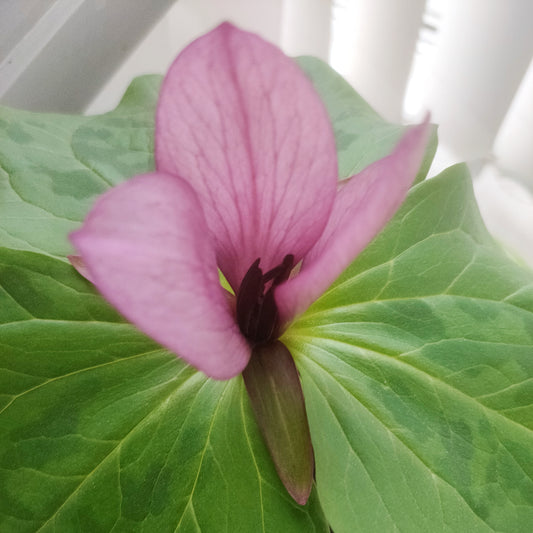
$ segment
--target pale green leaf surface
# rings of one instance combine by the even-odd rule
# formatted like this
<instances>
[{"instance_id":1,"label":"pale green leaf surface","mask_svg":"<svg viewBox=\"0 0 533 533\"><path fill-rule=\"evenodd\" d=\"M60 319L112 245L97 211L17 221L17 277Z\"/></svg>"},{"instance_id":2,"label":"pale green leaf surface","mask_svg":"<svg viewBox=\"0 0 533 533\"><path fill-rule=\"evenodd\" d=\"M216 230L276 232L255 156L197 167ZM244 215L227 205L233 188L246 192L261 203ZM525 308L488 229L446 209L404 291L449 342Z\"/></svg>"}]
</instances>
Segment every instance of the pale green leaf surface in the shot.
<instances>
[{"instance_id":1,"label":"pale green leaf surface","mask_svg":"<svg viewBox=\"0 0 533 533\"><path fill-rule=\"evenodd\" d=\"M399 531L414 532L530 531L533 520L533 275L505 257L485 231L476 208L466 167L457 166L414 188L399 212L383 232L325 294L290 328L285 337L301 372L316 458L318 491L324 510L335 532Z\"/></svg>"},{"instance_id":2,"label":"pale green leaf surface","mask_svg":"<svg viewBox=\"0 0 533 533\"><path fill-rule=\"evenodd\" d=\"M153 170L153 131L155 107L161 76L145 76L134 81L115 110L103 115L91 117L40 114L0 107L0 230L0 245L16 249L44 252L57 257L64 257L73 250L67 240L68 233L78 227L97 196L113 185L136 174Z\"/></svg>"},{"instance_id":3,"label":"pale green leaf surface","mask_svg":"<svg viewBox=\"0 0 533 533\"><path fill-rule=\"evenodd\" d=\"M211 381L158 346L123 321L94 292L91 286L62 261L33 253L0 249L0 392L0 530L4 532L140 531L175 532L324 532L328 530L314 493L306 507L297 506L281 485L253 419L241 377L225 382Z\"/></svg>"},{"instance_id":4,"label":"pale green leaf surface","mask_svg":"<svg viewBox=\"0 0 533 533\"><path fill-rule=\"evenodd\" d=\"M225 384L206 380L122 321L62 259L70 250L66 234L80 223L97 194L116 182L152 168L153 111L160 77L135 81L117 110L101 117L69 117L0 109L0 246L55 256L3 249L0 259L0 531L284 531L305 532L326 530L315 491L307 508L296 507L282 488L252 419L240 377ZM316 456L318 493L334 532L527 531L532 520L533 416L533 289L531 273L516 266L496 249L478 217L465 171L458 166L437 179L417 185L397 217L331 288L285 335L302 375ZM300 60L323 97L334 122L342 178L350 175L390 151L402 130L381 120L342 79L318 61ZM419 179L427 171L434 147L431 143Z\"/></svg>"},{"instance_id":5,"label":"pale green leaf surface","mask_svg":"<svg viewBox=\"0 0 533 533\"><path fill-rule=\"evenodd\" d=\"M386 121L339 75L328 65L317 58L305 56L297 59L299 65L311 80L321 97L332 120L338 154L339 174L341 179L349 177L359 172L372 163L391 153L396 144L405 130L404 126L397 125ZM424 159L416 179L417 183L425 178L430 167L437 148L437 138L436 127L433 127Z\"/></svg>"}]
</instances>

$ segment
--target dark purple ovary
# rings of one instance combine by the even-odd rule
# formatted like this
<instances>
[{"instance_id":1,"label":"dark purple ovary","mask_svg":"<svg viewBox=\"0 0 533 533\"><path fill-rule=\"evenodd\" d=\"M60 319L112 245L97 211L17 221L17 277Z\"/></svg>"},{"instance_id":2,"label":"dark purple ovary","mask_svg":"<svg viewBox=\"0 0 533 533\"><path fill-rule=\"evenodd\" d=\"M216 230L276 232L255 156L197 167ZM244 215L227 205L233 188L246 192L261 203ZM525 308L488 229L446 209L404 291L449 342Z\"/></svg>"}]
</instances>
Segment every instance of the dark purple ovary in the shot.
<instances>
[{"instance_id":1,"label":"dark purple ovary","mask_svg":"<svg viewBox=\"0 0 533 533\"><path fill-rule=\"evenodd\" d=\"M294 258L293 254L287 254L281 263L264 274L259 266L260 257L253 263L242 280L237 296L236 310L238 323L241 333L254 345L267 343L277 338L280 333L279 315L274 297L274 291L275 287L287 280L294 265Z\"/></svg>"}]
</instances>

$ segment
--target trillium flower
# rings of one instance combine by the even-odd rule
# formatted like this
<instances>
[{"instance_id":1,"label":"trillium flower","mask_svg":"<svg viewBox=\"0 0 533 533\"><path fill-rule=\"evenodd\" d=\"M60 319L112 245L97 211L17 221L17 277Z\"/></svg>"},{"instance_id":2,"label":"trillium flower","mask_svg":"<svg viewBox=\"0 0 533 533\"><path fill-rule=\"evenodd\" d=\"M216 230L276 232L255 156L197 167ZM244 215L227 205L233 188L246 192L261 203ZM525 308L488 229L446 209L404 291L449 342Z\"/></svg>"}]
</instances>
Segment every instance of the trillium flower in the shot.
<instances>
[{"instance_id":1,"label":"trillium flower","mask_svg":"<svg viewBox=\"0 0 533 533\"><path fill-rule=\"evenodd\" d=\"M135 177L100 196L81 228L70 237L82 258L86 274L99 290L128 320L199 370L216 379L229 379L243 372L254 405L254 394L267 395L269 372L285 381L275 389L291 396L300 384L291 356L278 339L294 318L316 300L383 227L403 200L421 164L428 131L427 122L407 130L392 154L339 184L335 140L327 112L309 80L291 59L262 39L226 23L190 44L173 63L162 85L156 116L155 172ZM234 296L221 286L217 269L221 271L233 290ZM304 502L309 492L304 489L295 499ZM294 398L282 401L303 403L296 392Z\"/></svg>"}]
</instances>

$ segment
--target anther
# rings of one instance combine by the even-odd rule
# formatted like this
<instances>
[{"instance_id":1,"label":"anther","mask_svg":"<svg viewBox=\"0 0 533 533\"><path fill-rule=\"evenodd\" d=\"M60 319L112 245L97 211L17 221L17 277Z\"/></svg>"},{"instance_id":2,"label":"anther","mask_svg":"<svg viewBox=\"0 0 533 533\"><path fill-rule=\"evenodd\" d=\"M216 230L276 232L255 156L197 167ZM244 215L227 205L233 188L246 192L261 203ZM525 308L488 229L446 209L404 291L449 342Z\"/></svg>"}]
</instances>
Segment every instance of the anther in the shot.
<instances>
[{"instance_id":1,"label":"anther","mask_svg":"<svg viewBox=\"0 0 533 533\"><path fill-rule=\"evenodd\" d=\"M243 278L237 296L237 303L236 310L239 327L244 336L255 345L265 343L275 339L279 334L279 315L274 297L274 291L275 287L287 280L294 265L294 258L293 254L287 254L281 263L264 274L259 266L260 262L259 258L253 263Z\"/></svg>"}]
</instances>

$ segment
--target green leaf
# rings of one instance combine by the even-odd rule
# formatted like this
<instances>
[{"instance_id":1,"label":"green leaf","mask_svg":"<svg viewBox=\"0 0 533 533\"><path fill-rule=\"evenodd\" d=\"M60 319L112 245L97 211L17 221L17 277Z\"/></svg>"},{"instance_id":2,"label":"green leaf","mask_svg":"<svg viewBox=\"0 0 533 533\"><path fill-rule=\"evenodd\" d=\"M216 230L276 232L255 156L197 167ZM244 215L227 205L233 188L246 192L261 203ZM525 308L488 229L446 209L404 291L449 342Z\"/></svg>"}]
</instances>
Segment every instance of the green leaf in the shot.
<instances>
[{"instance_id":1,"label":"green leaf","mask_svg":"<svg viewBox=\"0 0 533 533\"><path fill-rule=\"evenodd\" d=\"M153 170L153 137L154 113L161 76L145 76L134 81L115 110L100 116L90 117L40 114L0 107L0 224L0 245L21 250L41 251L57 257L64 257L73 251L67 239L68 233L78 227L97 196L113 185L136 174Z\"/></svg>"},{"instance_id":2,"label":"green leaf","mask_svg":"<svg viewBox=\"0 0 533 533\"><path fill-rule=\"evenodd\" d=\"M339 161L339 170L340 178L347 178L359 172L371 163L391 153L406 127L387 122L339 75L328 65L319 59L312 57L301 57L297 59L299 65L311 80L324 102L333 124ZM437 148L437 138L436 127L433 128L423 162L415 182L423 180L428 172Z\"/></svg>"},{"instance_id":3,"label":"green leaf","mask_svg":"<svg viewBox=\"0 0 533 533\"><path fill-rule=\"evenodd\" d=\"M153 167L153 114L160 76L134 81L117 110L100 117L69 117L0 109L0 247L0 311L0 531L51 531L327 531L320 503L335 532L409 531L418 532L529 531L533 518L533 284L531 272L518 267L500 252L486 232L474 204L469 179L462 167L452 168L438 178L417 185L396 218L323 297L287 331L284 339L296 359L302 378L316 459L317 488L306 507L296 506L279 481L252 416L241 378L223 384L205 379L124 322L63 259L71 250L66 234L78 226L96 196L110 186ZM340 78L321 62L305 58L298 60L320 92L333 119L342 178L351 175L390 151L402 128L385 122ZM435 135L418 178L424 178L436 145Z\"/></svg>"},{"instance_id":4,"label":"green leaf","mask_svg":"<svg viewBox=\"0 0 533 533\"><path fill-rule=\"evenodd\" d=\"M305 507L298 506L286 492L277 475L253 419L241 377L223 383L210 380L158 346L120 318L70 266L59 260L34 253L0 249L0 495L0 531L5 532L140 531L277 532L328 532L315 493Z\"/></svg>"},{"instance_id":5,"label":"green leaf","mask_svg":"<svg viewBox=\"0 0 533 533\"><path fill-rule=\"evenodd\" d=\"M478 213L466 167L456 166L415 187L399 212L383 232L322 297L289 330L283 339L294 356L302 377L315 454L317 486L321 503L335 533L376 531L529 532L533 521L533 275L504 256L485 230Z\"/></svg>"}]
</instances>

